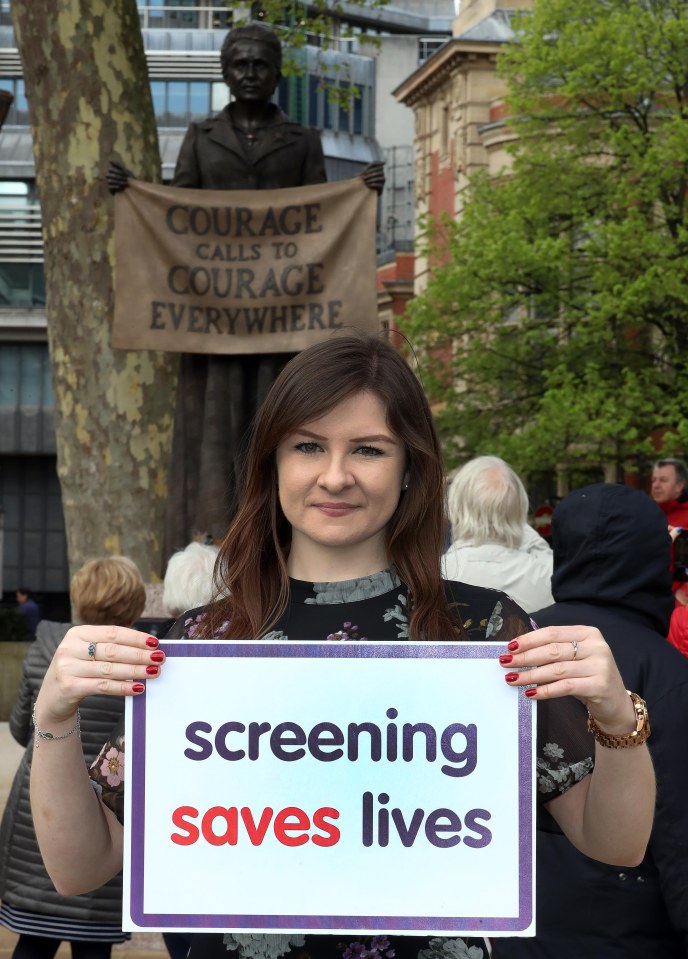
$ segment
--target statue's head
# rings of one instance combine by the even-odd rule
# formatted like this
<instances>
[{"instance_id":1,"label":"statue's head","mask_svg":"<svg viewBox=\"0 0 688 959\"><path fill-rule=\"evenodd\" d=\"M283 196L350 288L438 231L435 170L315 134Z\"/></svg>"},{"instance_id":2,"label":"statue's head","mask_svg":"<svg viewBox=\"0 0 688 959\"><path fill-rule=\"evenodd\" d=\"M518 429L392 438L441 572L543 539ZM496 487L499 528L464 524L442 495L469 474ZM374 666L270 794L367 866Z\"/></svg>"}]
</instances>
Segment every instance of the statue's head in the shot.
<instances>
[{"instance_id":1,"label":"statue's head","mask_svg":"<svg viewBox=\"0 0 688 959\"><path fill-rule=\"evenodd\" d=\"M269 100L273 93L281 77L282 51L280 40L272 29L256 24L238 27L229 31L223 43L220 54L221 66L223 77L234 97L238 100ZM252 73L251 79L247 78L247 73Z\"/></svg>"}]
</instances>

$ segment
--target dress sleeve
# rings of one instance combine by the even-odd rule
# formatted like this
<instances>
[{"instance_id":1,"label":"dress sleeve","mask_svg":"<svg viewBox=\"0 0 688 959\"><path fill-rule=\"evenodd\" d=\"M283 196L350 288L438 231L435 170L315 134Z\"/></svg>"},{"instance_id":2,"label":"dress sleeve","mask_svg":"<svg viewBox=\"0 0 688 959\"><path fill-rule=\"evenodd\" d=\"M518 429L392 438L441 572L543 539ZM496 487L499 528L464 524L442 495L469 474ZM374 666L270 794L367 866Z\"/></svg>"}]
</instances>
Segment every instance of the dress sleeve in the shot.
<instances>
[{"instance_id":1,"label":"dress sleeve","mask_svg":"<svg viewBox=\"0 0 688 959\"><path fill-rule=\"evenodd\" d=\"M202 620L204 607L198 607L185 612L175 620L162 638L165 639L193 639Z\"/></svg>"},{"instance_id":2,"label":"dress sleeve","mask_svg":"<svg viewBox=\"0 0 688 959\"><path fill-rule=\"evenodd\" d=\"M122 824L124 816L124 783L125 761L124 720L123 716L113 730L108 740L102 748L90 768L89 774L99 793L102 801L116 816ZM196 621L195 617L200 614L198 610L192 610L177 619L164 638L182 638L188 635L189 627Z\"/></svg>"},{"instance_id":3,"label":"dress sleeve","mask_svg":"<svg viewBox=\"0 0 688 959\"><path fill-rule=\"evenodd\" d=\"M587 729L587 713L582 703L571 696L537 703L536 775L538 803L544 804L562 794L593 771L594 739ZM486 638L508 643L516 637L532 630L536 625L516 603L504 594L500 595L486 626Z\"/></svg>"},{"instance_id":4,"label":"dress sleeve","mask_svg":"<svg viewBox=\"0 0 688 959\"><path fill-rule=\"evenodd\" d=\"M125 760L124 719L122 718L113 731L108 741L103 747L90 768L90 776L99 791L102 802L115 814L120 823L124 821L124 778Z\"/></svg>"},{"instance_id":5,"label":"dress sleeve","mask_svg":"<svg viewBox=\"0 0 688 959\"><path fill-rule=\"evenodd\" d=\"M498 598L487 621L484 638L502 643L507 643L517 637L533 630L535 625L526 612L504 593L497 593Z\"/></svg>"},{"instance_id":6,"label":"dress sleeve","mask_svg":"<svg viewBox=\"0 0 688 959\"><path fill-rule=\"evenodd\" d=\"M594 764L594 739L587 729L587 713L582 703L571 696L538 703L536 770L538 802L544 804L562 794L593 771Z\"/></svg>"}]
</instances>

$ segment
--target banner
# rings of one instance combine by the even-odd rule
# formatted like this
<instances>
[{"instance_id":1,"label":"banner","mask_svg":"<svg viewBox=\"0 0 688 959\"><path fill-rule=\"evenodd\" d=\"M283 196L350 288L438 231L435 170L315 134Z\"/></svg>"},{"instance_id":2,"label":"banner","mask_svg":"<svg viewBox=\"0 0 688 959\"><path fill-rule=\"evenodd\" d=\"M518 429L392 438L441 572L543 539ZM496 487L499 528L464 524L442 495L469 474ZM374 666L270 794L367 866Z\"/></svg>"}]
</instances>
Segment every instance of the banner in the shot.
<instances>
[{"instance_id":1,"label":"banner","mask_svg":"<svg viewBox=\"0 0 688 959\"><path fill-rule=\"evenodd\" d=\"M145 696L127 700L124 928L258 931L381 932L496 935L533 935L534 703L501 680L498 644L231 642L162 641L167 658L161 678L148 684Z\"/></svg>"},{"instance_id":2,"label":"banner","mask_svg":"<svg viewBox=\"0 0 688 959\"><path fill-rule=\"evenodd\" d=\"M131 180L128 188L115 196L115 236L116 254L113 346L122 348L221 354L296 352L349 325L367 331L377 331L375 224L377 195L359 178L326 184L276 190L224 191L180 189Z\"/></svg>"}]
</instances>

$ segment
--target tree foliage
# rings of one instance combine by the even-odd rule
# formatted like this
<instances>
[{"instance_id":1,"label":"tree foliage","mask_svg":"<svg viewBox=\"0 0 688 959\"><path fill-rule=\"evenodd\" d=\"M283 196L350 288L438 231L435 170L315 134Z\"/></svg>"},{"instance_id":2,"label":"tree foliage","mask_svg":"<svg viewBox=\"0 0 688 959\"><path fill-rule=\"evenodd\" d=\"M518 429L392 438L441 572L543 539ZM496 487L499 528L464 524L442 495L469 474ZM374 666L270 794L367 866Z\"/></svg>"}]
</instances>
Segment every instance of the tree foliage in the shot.
<instances>
[{"instance_id":1,"label":"tree foliage","mask_svg":"<svg viewBox=\"0 0 688 959\"><path fill-rule=\"evenodd\" d=\"M518 141L511 146L512 168L494 180L483 173L472 178L460 220L427 226L426 240L438 266L424 294L411 304L405 332L428 348L427 383L439 406L438 423L453 462L481 452L498 452L521 470L544 469L560 464L611 463L620 468L642 468L660 444L667 453L688 449L688 271L688 6L681 0L536 0L532 11L517 20L517 37L498 60Z\"/></svg>"},{"instance_id":2,"label":"tree foliage","mask_svg":"<svg viewBox=\"0 0 688 959\"><path fill-rule=\"evenodd\" d=\"M12 14L30 111L37 181L41 204L44 244L48 331L55 395L58 462L71 570L96 555L126 553L138 564L146 578L160 573L177 361L174 354L113 350L110 340L113 302L113 201L107 191L104 177L109 159L116 155L150 181L159 178L160 166L157 137L138 14L135 0L76 0L56 6L47 0L12 0Z\"/></svg>"},{"instance_id":3,"label":"tree foliage","mask_svg":"<svg viewBox=\"0 0 688 959\"><path fill-rule=\"evenodd\" d=\"M293 51L301 49L309 42L315 42L325 50L335 45L339 38L351 38L354 34L350 19L343 19L345 8L349 15L359 9L368 12L388 6L390 0L336 0L311 0L307 2L300 0L263 0L259 3L247 4L245 0L225 0L226 6L234 14L233 25L240 25L256 18L267 24L276 31L285 45L287 61ZM375 43L374 35L359 34L363 40ZM300 63L294 62L290 66L298 70Z\"/></svg>"}]
</instances>

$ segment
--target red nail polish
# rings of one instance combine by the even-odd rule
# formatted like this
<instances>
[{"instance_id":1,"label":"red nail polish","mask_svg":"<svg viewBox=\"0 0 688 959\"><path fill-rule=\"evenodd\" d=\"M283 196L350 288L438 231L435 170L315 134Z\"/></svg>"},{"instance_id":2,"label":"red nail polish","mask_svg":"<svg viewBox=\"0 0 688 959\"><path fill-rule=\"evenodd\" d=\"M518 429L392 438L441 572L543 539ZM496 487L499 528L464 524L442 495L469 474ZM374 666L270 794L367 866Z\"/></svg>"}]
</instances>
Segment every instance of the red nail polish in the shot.
<instances>
[{"instance_id":1,"label":"red nail polish","mask_svg":"<svg viewBox=\"0 0 688 959\"><path fill-rule=\"evenodd\" d=\"M165 656L164 652L160 651L156 651L151 653L150 657L151 661L156 663L160 663L164 662Z\"/></svg>"},{"instance_id":2,"label":"red nail polish","mask_svg":"<svg viewBox=\"0 0 688 959\"><path fill-rule=\"evenodd\" d=\"M159 672L159 667L157 666L150 665L146 667L146 673L151 676L156 676Z\"/></svg>"},{"instance_id":3,"label":"red nail polish","mask_svg":"<svg viewBox=\"0 0 688 959\"><path fill-rule=\"evenodd\" d=\"M513 640L507 645L507 649L512 652L517 651L519 648L519 644L517 640Z\"/></svg>"},{"instance_id":4,"label":"red nail polish","mask_svg":"<svg viewBox=\"0 0 688 959\"><path fill-rule=\"evenodd\" d=\"M150 636L145 641L147 646L151 648L155 648L159 645L159 641L156 637Z\"/></svg>"},{"instance_id":5,"label":"red nail polish","mask_svg":"<svg viewBox=\"0 0 688 959\"><path fill-rule=\"evenodd\" d=\"M499 656L499 662L503 665L507 665L511 663L513 659L512 655L505 654Z\"/></svg>"},{"instance_id":6,"label":"red nail polish","mask_svg":"<svg viewBox=\"0 0 688 959\"><path fill-rule=\"evenodd\" d=\"M528 698L532 698L536 696L537 691L537 687L532 687L525 690L525 694Z\"/></svg>"},{"instance_id":7,"label":"red nail polish","mask_svg":"<svg viewBox=\"0 0 688 959\"><path fill-rule=\"evenodd\" d=\"M515 682L519 677L518 673L511 672L511 673L506 674L505 678L506 682L511 683Z\"/></svg>"},{"instance_id":8,"label":"red nail polish","mask_svg":"<svg viewBox=\"0 0 688 959\"><path fill-rule=\"evenodd\" d=\"M145 685L142 683L134 683L132 686L132 691L135 693L143 693L145 690Z\"/></svg>"}]
</instances>

